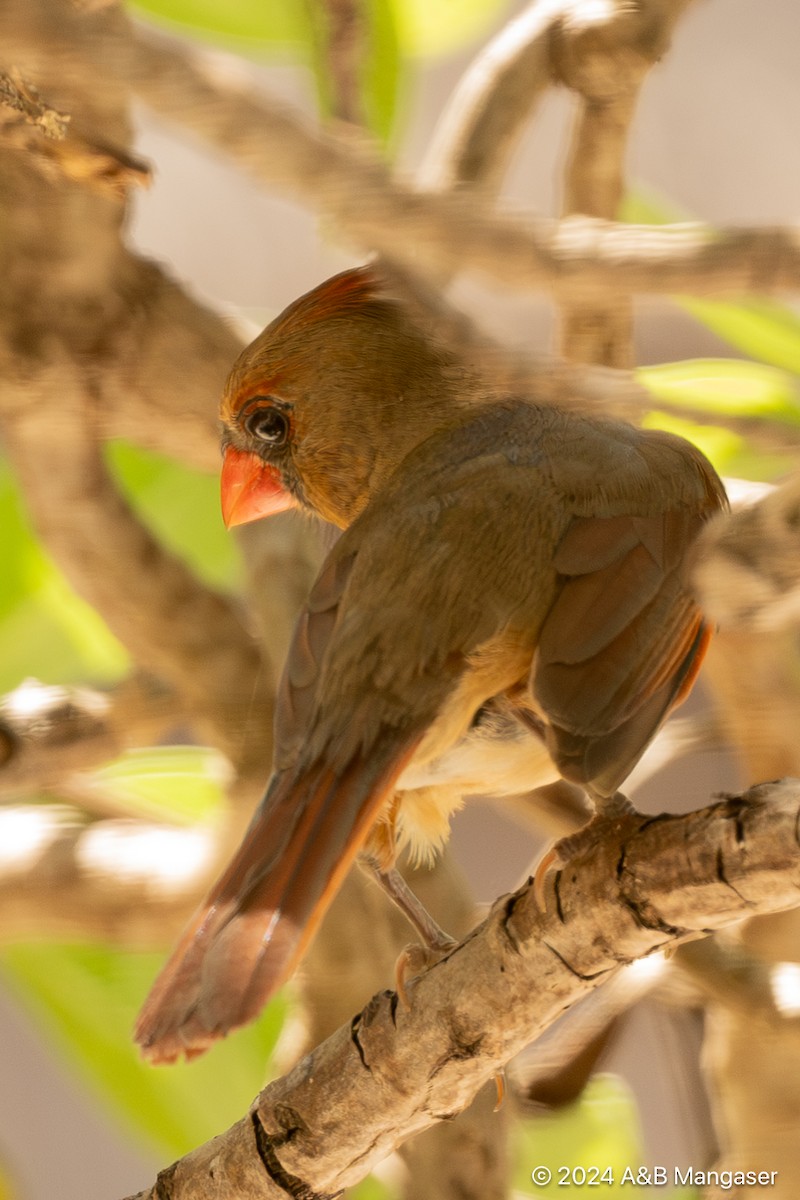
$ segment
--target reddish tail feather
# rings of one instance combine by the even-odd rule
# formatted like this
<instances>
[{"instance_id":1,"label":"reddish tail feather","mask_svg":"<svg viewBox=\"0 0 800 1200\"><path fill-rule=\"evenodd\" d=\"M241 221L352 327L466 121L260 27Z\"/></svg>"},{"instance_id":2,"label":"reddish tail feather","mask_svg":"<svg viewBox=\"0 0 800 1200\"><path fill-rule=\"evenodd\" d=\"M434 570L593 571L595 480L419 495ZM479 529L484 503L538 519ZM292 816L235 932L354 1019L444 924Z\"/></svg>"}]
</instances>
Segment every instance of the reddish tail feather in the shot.
<instances>
[{"instance_id":1,"label":"reddish tail feather","mask_svg":"<svg viewBox=\"0 0 800 1200\"><path fill-rule=\"evenodd\" d=\"M145 1056L154 1062L170 1062L182 1056L194 1057L232 1029L252 1020L297 964L419 739L398 735L367 759L359 757L338 774L323 762L299 774L294 771L275 776L236 855L190 923L154 985L138 1019L134 1035Z\"/></svg>"}]
</instances>

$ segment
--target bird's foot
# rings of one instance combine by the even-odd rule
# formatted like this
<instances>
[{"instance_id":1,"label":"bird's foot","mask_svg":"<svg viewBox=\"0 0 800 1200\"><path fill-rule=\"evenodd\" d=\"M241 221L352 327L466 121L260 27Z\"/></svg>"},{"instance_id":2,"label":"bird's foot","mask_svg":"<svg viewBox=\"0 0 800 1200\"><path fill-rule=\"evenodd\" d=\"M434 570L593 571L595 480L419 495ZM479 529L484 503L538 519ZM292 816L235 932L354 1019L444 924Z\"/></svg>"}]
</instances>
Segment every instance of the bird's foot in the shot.
<instances>
[{"instance_id":1,"label":"bird's foot","mask_svg":"<svg viewBox=\"0 0 800 1200\"><path fill-rule=\"evenodd\" d=\"M399 1001L408 1012L411 1008L411 1002L407 985L409 980L424 972L444 957L458 945L457 941L444 935L444 938L435 945L415 943L407 945L399 956L395 964L395 988Z\"/></svg>"},{"instance_id":2,"label":"bird's foot","mask_svg":"<svg viewBox=\"0 0 800 1200\"><path fill-rule=\"evenodd\" d=\"M457 946L458 942L441 928L395 868L384 869L373 864L374 873L381 886L406 917L420 936L422 944L415 943L406 947L399 956L395 968L395 984L398 997L406 1010L411 1008L407 985L408 980L434 964Z\"/></svg>"},{"instance_id":3,"label":"bird's foot","mask_svg":"<svg viewBox=\"0 0 800 1200\"><path fill-rule=\"evenodd\" d=\"M587 853L606 837L610 829L618 830L638 815L637 810L622 792L617 792L611 797L595 797L597 810L589 822L576 832L560 839L551 845L539 861L533 874L533 895L537 906L542 912L546 912L545 881L550 869L561 868L575 856Z\"/></svg>"}]
</instances>

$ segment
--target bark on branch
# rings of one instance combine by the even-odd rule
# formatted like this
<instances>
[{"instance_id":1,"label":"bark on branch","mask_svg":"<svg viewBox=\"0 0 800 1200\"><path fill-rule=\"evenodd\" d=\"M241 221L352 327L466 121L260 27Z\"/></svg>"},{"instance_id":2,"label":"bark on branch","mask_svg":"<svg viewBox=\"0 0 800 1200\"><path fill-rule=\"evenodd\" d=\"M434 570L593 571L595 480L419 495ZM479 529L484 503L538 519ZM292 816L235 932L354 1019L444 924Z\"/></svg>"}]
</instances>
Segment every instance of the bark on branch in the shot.
<instances>
[{"instance_id":1,"label":"bark on branch","mask_svg":"<svg viewBox=\"0 0 800 1200\"><path fill-rule=\"evenodd\" d=\"M382 993L284 1077L266 1086L249 1114L227 1132L173 1165L137 1200L222 1198L233 1191L241 1197L332 1196L360 1179L403 1140L462 1109L490 1077L564 1011L627 962L757 913L774 912L800 904L800 781L764 784L698 812L679 816L631 817L591 850L548 878L546 913L539 911L530 885L496 903L486 921L453 952L414 982L408 1012L393 993Z\"/></svg>"}]
</instances>

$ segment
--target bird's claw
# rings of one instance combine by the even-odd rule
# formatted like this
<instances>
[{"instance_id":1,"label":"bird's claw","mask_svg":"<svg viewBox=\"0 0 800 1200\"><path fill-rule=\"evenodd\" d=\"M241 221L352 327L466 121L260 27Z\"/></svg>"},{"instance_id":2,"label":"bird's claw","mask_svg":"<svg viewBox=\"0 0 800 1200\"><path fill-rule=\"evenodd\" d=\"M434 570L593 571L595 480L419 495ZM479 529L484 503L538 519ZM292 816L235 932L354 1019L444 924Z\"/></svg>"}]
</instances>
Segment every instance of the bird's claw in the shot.
<instances>
[{"instance_id":1,"label":"bird's claw","mask_svg":"<svg viewBox=\"0 0 800 1200\"><path fill-rule=\"evenodd\" d=\"M597 809L592 819L574 833L561 838L552 844L540 859L534 871L532 888L534 900L538 909L543 913L547 912L545 886L546 877L551 869L562 867L575 856L585 854L596 846L608 833L610 829L621 830L624 825L640 814L623 793L618 791L613 796L600 800L595 798Z\"/></svg>"},{"instance_id":2,"label":"bird's claw","mask_svg":"<svg viewBox=\"0 0 800 1200\"><path fill-rule=\"evenodd\" d=\"M411 1003L407 985L409 980L429 969L454 949L459 942L445 936L437 940L436 944L426 945L411 943L404 948L395 963L395 989L399 1000L405 1010L410 1011Z\"/></svg>"}]
</instances>

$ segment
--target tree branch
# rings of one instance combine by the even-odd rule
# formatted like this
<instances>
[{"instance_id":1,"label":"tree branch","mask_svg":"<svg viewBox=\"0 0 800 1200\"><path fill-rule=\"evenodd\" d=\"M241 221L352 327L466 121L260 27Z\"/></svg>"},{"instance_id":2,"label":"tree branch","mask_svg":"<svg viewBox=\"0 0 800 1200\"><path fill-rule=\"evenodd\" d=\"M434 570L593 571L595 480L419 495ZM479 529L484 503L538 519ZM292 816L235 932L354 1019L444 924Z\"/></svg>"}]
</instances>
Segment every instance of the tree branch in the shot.
<instances>
[{"instance_id":1,"label":"tree branch","mask_svg":"<svg viewBox=\"0 0 800 1200\"><path fill-rule=\"evenodd\" d=\"M439 120L418 178L421 190L445 191L463 183L480 186L482 192L493 194L498 191L517 141L543 95L552 82L548 36L555 22L574 6L574 0L535 0L511 20L478 54L460 80Z\"/></svg>"},{"instance_id":2,"label":"tree branch","mask_svg":"<svg viewBox=\"0 0 800 1200\"><path fill-rule=\"evenodd\" d=\"M219 861L219 832L211 827L180 828L141 821L111 819L88 822L85 816L63 805L0 806L0 909L3 943L23 939L95 939L129 947L160 947L177 936Z\"/></svg>"},{"instance_id":3,"label":"tree branch","mask_svg":"<svg viewBox=\"0 0 800 1200\"><path fill-rule=\"evenodd\" d=\"M800 287L800 229L712 229L697 223L662 227L619 225L591 218L571 218L559 221L492 216L474 195L425 195L392 178L373 148L328 132L318 132L294 112L241 83L222 79L198 53L138 30L132 38L113 28L89 34L64 12L44 26L31 20L29 0L7 0L1 19L6 52L20 58L57 49L61 69L84 78L114 73L164 118L177 121L232 158L257 179L300 196L313 207L324 209L350 239L412 266L422 253L431 269L449 275L466 268L479 271L515 289L545 288L558 300L601 301L609 287L620 293L719 295L774 294Z\"/></svg>"},{"instance_id":4,"label":"tree branch","mask_svg":"<svg viewBox=\"0 0 800 1200\"><path fill-rule=\"evenodd\" d=\"M740 507L731 514L723 514L711 521L698 539L693 577L707 614L725 630L741 630L755 633L776 632L797 627L800 616L800 476L799 472L754 503Z\"/></svg>"},{"instance_id":5,"label":"tree branch","mask_svg":"<svg viewBox=\"0 0 800 1200\"><path fill-rule=\"evenodd\" d=\"M757 787L696 813L655 818L638 816L547 881L547 912L538 910L531 884L496 903L487 920L455 950L415 982L409 1012L398 1005L394 994L383 993L283 1078L265 1087L248 1118L162 1173L161 1183L138 1196L154 1200L168 1182L171 1199L222 1197L232 1185L241 1197L280 1196L274 1182L292 1178L296 1194L331 1196L360 1179L401 1141L462 1108L504 1063L621 965L663 946L721 927L748 914L774 912L800 903L799 782L786 781Z\"/></svg>"},{"instance_id":6,"label":"tree branch","mask_svg":"<svg viewBox=\"0 0 800 1200\"><path fill-rule=\"evenodd\" d=\"M271 731L271 685L230 600L201 585L185 565L164 550L127 506L107 473L87 417L79 379L71 383L62 368L58 387L38 386L42 404L22 404L6 426L6 437L38 530L78 591L98 610L141 666L154 672L174 687L203 732L233 760L244 764L254 756L262 773ZM60 418L57 424L41 420L51 397L57 397ZM53 459L60 459L60 470L52 471Z\"/></svg>"},{"instance_id":7,"label":"tree branch","mask_svg":"<svg viewBox=\"0 0 800 1200\"><path fill-rule=\"evenodd\" d=\"M639 92L650 69L664 55L673 27L689 0L667 5L640 0L633 6L626 0L608 0L599 6L576 5L570 19L554 28L552 62L559 79L580 98L566 169L563 211L614 220L625 191L625 158L629 129L635 114ZM603 301L585 304L578 299L564 303L560 309L562 353L569 360L630 368L633 364L633 310L631 297L609 290Z\"/></svg>"}]
</instances>

